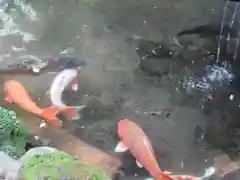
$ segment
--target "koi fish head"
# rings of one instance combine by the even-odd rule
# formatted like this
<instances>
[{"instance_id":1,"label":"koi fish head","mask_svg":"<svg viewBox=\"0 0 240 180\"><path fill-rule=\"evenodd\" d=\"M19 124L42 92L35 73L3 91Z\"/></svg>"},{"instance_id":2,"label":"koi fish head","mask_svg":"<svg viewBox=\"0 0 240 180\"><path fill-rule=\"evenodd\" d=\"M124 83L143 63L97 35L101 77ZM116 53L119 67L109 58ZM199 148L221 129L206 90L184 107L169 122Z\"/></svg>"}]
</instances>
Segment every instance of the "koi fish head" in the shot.
<instances>
[{"instance_id":1,"label":"koi fish head","mask_svg":"<svg viewBox=\"0 0 240 180\"><path fill-rule=\"evenodd\" d=\"M119 137L119 138L123 138L125 131L127 128L129 120L126 119L118 121L117 128L117 133Z\"/></svg>"},{"instance_id":2,"label":"koi fish head","mask_svg":"<svg viewBox=\"0 0 240 180\"><path fill-rule=\"evenodd\" d=\"M72 88L74 91L78 91L78 84L76 76L72 81L72 85L71 83Z\"/></svg>"},{"instance_id":3,"label":"koi fish head","mask_svg":"<svg viewBox=\"0 0 240 180\"><path fill-rule=\"evenodd\" d=\"M17 81L13 80L8 80L4 82L4 90L6 94L10 89L14 89L22 85Z\"/></svg>"}]
</instances>

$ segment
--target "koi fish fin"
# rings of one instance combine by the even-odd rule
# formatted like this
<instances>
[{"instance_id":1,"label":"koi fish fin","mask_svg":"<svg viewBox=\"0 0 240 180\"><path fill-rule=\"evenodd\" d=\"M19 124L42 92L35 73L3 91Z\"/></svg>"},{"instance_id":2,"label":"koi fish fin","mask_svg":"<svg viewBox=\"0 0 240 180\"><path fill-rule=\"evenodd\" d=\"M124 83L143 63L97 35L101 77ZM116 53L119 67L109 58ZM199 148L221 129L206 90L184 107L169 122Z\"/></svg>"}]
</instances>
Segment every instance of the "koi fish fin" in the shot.
<instances>
[{"instance_id":1,"label":"koi fish fin","mask_svg":"<svg viewBox=\"0 0 240 180\"><path fill-rule=\"evenodd\" d=\"M68 115L74 120L80 119L81 117L81 112L83 109L83 108L87 107L84 105L82 106L72 106L60 107L60 111L67 114Z\"/></svg>"},{"instance_id":2,"label":"koi fish fin","mask_svg":"<svg viewBox=\"0 0 240 180\"><path fill-rule=\"evenodd\" d=\"M5 95L4 100L5 101L9 103L12 103L13 102L11 97L7 95Z\"/></svg>"},{"instance_id":3,"label":"koi fish fin","mask_svg":"<svg viewBox=\"0 0 240 180\"><path fill-rule=\"evenodd\" d=\"M44 118L47 122L59 127L60 125L61 127L61 121L55 116L59 113L59 109L60 108L56 107L52 106L54 107L50 107L42 109L42 111L40 115Z\"/></svg>"},{"instance_id":4,"label":"koi fish fin","mask_svg":"<svg viewBox=\"0 0 240 180\"><path fill-rule=\"evenodd\" d=\"M76 91L74 92L78 91L78 83L76 78L75 77L72 81L71 86L72 86L72 90Z\"/></svg>"},{"instance_id":5,"label":"koi fish fin","mask_svg":"<svg viewBox=\"0 0 240 180\"><path fill-rule=\"evenodd\" d=\"M115 150L115 152L120 153L124 152L128 150L128 148L121 140L116 147Z\"/></svg>"},{"instance_id":6,"label":"koi fish fin","mask_svg":"<svg viewBox=\"0 0 240 180\"><path fill-rule=\"evenodd\" d=\"M143 168L142 164L140 162L136 161L136 165L140 168Z\"/></svg>"}]
</instances>

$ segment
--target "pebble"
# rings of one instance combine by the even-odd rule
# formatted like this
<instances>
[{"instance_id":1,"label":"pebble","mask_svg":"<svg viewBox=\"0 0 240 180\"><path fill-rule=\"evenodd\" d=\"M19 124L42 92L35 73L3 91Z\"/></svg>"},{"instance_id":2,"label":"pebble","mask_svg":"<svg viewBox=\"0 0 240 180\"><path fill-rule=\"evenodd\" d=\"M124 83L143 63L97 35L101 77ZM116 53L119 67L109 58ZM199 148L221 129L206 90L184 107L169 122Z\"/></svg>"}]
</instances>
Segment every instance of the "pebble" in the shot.
<instances>
[{"instance_id":1,"label":"pebble","mask_svg":"<svg viewBox=\"0 0 240 180\"><path fill-rule=\"evenodd\" d=\"M72 47L68 47L68 48L60 52L61 55L66 54L73 53L74 52L74 48Z\"/></svg>"},{"instance_id":2,"label":"pebble","mask_svg":"<svg viewBox=\"0 0 240 180\"><path fill-rule=\"evenodd\" d=\"M32 68L32 69L34 73L39 73L40 71L40 69L35 67Z\"/></svg>"},{"instance_id":3,"label":"pebble","mask_svg":"<svg viewBox=\"0 0 240 180\"><path fill-rule=\"evenodd\" d=\"M185 163L181 162L181 168L184 168L184 164Z\"/></svg>"},{"instance_id":4,"label":"pebble","mask_svg":"<svg viewBox=\"0 0 240 180\"><path fill-rule=\"evenodd\" d=\"M47 124L45 122L40 124L40 128L46 128L47 126Z\"/></svg>"},{"instance_id":5,"label":"pebble","mask_svg":"<svg viewBox=\"0 0 240 180\"><path fill-rule=\"evenodd\" d=\"M229 98L231 101L234 100L234 95L232 94L230 94Z\"/></svg>"},{"instance_id":6,"label":"pebble","mask_svg":"<svg viewBox=\"0 0 240 180\"><path fill-rule=\"evenodd\" d=\"M88 30L88 25L84 24L82 31L86 33Z\"/></svg>"},{"instance_id":7,"label":"pebble","mask_svg":"<svg viewBox=\"0 0 240 180\"><path fill-rule=\"evenodd\" d=\"M157 112L151 111L153 112L144 112L144 115L148 115L157 116L161 116L163 113L163 111L159 111Z\"/></svg>"},{"instance_id":8,"label":"pebble","mask_svg":"<svg viewBox=\"0 0 240 180\"><path fill-rule=\"evenodd\" d=\"M39 140L41 138L38 136L34 136L35 141L36 140Z\"/></svg>"}]
</instances>

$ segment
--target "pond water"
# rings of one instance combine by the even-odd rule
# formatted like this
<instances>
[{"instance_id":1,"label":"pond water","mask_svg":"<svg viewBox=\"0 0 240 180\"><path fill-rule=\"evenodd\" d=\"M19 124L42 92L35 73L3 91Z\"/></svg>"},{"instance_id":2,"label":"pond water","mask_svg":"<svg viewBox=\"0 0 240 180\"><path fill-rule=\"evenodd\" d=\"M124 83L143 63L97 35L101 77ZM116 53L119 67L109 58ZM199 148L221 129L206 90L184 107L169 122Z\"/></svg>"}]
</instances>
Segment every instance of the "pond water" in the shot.
<instances>
[{"instance_id":1,"label":"pond water","mask_svg":"<svg viewBox=\"0 0 240 180\"><path fill-rule=\"evenodd\" d=\"M107 152L112 153L117 143L116 132L116 122L121 119L126 118L138 123L149 137L152 143L161 167L165 169L183 173L198 173L213 163L213 159L222 147L220 142L211 149L205 141L198 144L194 143L194 133L197 126L206 129L207 122L211 121L216 124L222 117L221 111L225 108L224 116L231 118L226 106L228 99L222 99L210 108L211 113L203 113L198 95L192 97L180 95L173 96L176 81L163 77L160 82L154 77L148 76L139 70L140 59L136 52L136 48L140 38L170 44L173 37L180 30L201 24L221 21L221 15L224 4L218 0L203 0L199 1L195 0L133 0L129 1L125 0L55 0L41 1L31 0L29 2L37 14L30 13L30 17L20 12L19 5L14 12L9 12L14 18L18 28L27 33L19 33L1 37L0 50L2 62L23 55L33 55L38 57L59 55L63 51L75 56L86 58L87 65L79 77L80 91L76 95L67 90L64 95L64 101L71 105L79 105L88 104L83 113L83 118L79 121L67 123L66 128L81 139ZM38 102L41 106L49 106L49 99L45 94L54 78L54 74L47 74L39 76L14 76L20 80L35 99L40 98ZM125 157L126 169L130 176L136 173L141 174L141 170L137 169L131 157ZM195 52L186 55L189 61L201 59L200 55ZM154 65L164 68L171 57ZM221 106L215 112L216 106ZM183 59L179 58L180 64Z\"/></svg>"}]
</instances>

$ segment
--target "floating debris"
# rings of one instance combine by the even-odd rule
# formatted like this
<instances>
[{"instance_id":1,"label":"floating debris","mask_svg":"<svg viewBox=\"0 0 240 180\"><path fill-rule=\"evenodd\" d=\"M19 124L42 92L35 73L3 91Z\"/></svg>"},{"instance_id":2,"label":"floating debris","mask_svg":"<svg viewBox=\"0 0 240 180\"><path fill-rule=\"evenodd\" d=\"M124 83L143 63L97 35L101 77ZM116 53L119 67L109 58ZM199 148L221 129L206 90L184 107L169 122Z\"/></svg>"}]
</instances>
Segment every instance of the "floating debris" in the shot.
<instances>
[{"instance_id":1,"label":"floating debris","mask_svg":"<svg viewBox=\"0 0 240 180\"><path fill-rule=\"evenodd\" d=\"M52 9L53 8L52 5L49 9L49 14L53 15L51 14L53 14Z\"/></svg>"},{"instance_id":2,"label":"floating debris","mask_svg":"<svg viewBox=\"0 0 240 180\"><path fill-rule=\"evenodd\" d=\"M182 160L181 164L181 168L184 168L184 162Z\"/></svg>"},{"instance_id":3,"label":"floating debris","mask_svg":"<svg viewBox=\"0 0 240 180\"><path fill-rule=\"evenodd\" d=\"M68 48L60 52L61 55L73 53L74 52L74 48L72 47L68 47Z\"/></svg>"},{"instance_id":4,"label":"floating debris","mask_svg":"<svg viewBox=\"0 0 240 180\"><path fill-rule=\"evenodd\" d=\"M165 110L155 111L147 111L143 112L143 114L147 116L151 116L162 117L169 118L170 114L171 116L171 111L173 110L170 109L163 109ZM140 111L135 111L135 113L140 114L142 113Z\"/></svg>"},{"instance_id":5,"label":"floating debris","mask_svg":"<svg viewBox=\"0 0 240 180\"><path fill-rule=\"evenodd\" d=\"M156 112L152 111L153 112L144 112L145 116L146 115L159 116L163 114L163 112L161 111Z\"/></svg>"},{"instance_id":6,"label":"floating debris","mask_svg":"<svg viewBox=\"0 0 240 180\"><path fill-rule=\"evenodd\" d=\"M34 136L35 141L36 140L39 140L41 138L38 136Z\"/></svg>"},{"instance_id":7,"label":"floating debris","mask_svg":"<svg viewBox=\"0 0 240 180\"><path fill-rule=\"evenodd\" d=\"M232 99L233 101L235 96L232 94L230 94L229 99L230 100L232 101Z\"/></svg>"},{"instance_id":8,"label":"floating debris","mask_svg":"<svg viewBox=\"0 0 240 180\"><path fill-rule=\"evenodd\" d=\"M110 33L122 30L122 29L119 25L113 24L108 24L104 26L104 32L106 33Z\"/></svg>"},{"instance_id":9,"label":"floating debris","mask_svg":"<svg viewBox=\"0 0 240 180\"><path fill-rule=\"evenodd\" d=\"M89 30L88 25L84 24L83 28L82 29L82 30L85 34L86 32L87 34L88 28Z\"/></svg>"},{"instance_id":10,"label":"floating debris","mask_svg":"<svg viewBox=\"0 0 240 180\"><path fill-rule=\"evenodd\" d=\"M194 131L194 142L197 144L201 142L204 138L205 135L203 129L199 126L201 125L197 125Z\"/></svg>"},{"instance_id":11,"label":"floating debris","mask_svg":"<svg viewBox=\"0 0 240 180\"><path fill-rule=\"evenodd\" d=\"M214 95L210 94L206 96L206 99L212 101L214 100L213 96Z\"/></svg>"},{"instance_id":12,"label":"floating debris","mask_svg":"<svg viewBox=\"0 0 240 180\"><path fill-rule=\"evenodd\" d=\"M15 46L12 46L12 50L16 52L25 52L26 51L25 47L19 48Z\"/></svg>"}]
</instances>

